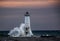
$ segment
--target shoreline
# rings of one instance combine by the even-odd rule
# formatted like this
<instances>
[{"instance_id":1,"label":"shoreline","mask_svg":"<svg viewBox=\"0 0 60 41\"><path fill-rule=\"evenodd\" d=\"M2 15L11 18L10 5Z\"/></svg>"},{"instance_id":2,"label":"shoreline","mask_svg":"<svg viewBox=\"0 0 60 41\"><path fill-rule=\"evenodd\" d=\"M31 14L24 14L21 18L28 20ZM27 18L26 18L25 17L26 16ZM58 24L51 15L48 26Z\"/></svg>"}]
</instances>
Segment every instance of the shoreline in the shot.
<instances>
[{"instance_id":1,"label":"shoreline","mask_svg":"<svg viewBox=\"0 0 60 41\"><path fill-rule=\"evenodd\" d=\"M42 36L44 37L40 36L42 37L0 37L0 41L60 41L60 36L55 36L57 37L53 36L55 37L51 36Z\"/></svg>"}]
</instances>

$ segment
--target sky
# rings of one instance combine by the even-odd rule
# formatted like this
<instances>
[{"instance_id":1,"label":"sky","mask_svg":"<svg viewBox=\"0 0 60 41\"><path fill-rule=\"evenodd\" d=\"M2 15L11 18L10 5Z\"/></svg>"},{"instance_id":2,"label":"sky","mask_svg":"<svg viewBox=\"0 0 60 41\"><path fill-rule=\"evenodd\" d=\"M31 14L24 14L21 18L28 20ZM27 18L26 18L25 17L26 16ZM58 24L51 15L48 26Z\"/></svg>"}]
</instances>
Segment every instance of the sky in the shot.
<instances>
[{"instance_id":1,"label":"sky","mask_svg":"<svg viewBox=\"0 0 60 41\"><path fill-rule=\"evenodd\" d=\"M30 14L31 20L31 26L32 30L60 30L60 18L59 20L60 16L59 10L60 8L59 3L60 5L59 1L55 0L0 0L0 30L10 30L14 28L15 27L19 27L22 22L24 22L24 15L26 12L27 10Z\"/></svg>"}]
</instances>

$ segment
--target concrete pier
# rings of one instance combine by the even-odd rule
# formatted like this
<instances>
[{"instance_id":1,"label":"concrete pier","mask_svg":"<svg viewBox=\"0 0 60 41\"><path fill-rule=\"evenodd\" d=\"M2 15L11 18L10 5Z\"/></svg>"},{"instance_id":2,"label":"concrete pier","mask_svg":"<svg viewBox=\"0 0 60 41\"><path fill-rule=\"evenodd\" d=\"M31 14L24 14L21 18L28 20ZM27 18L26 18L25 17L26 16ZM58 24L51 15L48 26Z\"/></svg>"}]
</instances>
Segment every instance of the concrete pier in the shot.
<instances>
[{"instance_id":1,"label":"concrete pier","mask_svg":"<svg viewBox=\"0 0 60 41\"><path fill-rule=\"evenodd\" d=\"M0 41L60 41L60 37L14 37L16 38L12 37L0 37Z\"/></svg>"}]
</instances>

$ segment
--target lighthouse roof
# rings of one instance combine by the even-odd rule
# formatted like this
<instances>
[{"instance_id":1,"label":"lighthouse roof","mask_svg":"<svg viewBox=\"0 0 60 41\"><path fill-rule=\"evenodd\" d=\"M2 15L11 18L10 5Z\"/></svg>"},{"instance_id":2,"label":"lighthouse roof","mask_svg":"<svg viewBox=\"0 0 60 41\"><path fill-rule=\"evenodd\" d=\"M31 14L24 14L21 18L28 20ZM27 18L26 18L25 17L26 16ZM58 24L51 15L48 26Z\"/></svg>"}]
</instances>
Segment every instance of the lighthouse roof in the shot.
<instances>
[{"instance_id":1,"label":"lighthouse roof","mask_svg":"<svg viewBox=\"0 0 60 41\"><path fill-rule=\"evenodd\" d=\"M25 16L30 16L29 13L30 12L26 12Z\"/></svg>"}]
</instances>

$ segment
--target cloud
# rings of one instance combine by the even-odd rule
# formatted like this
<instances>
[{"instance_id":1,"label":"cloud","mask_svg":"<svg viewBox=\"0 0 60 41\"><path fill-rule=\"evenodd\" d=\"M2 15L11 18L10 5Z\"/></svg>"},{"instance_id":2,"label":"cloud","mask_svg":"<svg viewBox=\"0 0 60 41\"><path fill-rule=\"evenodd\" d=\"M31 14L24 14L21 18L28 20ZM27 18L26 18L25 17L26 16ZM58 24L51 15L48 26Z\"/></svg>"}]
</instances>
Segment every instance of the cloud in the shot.
<instances>
[{"instance_id":1,"label":"cloud","mask_svg":"<svg viewBox=\"0 0 60 41\"><path fill-rule=\"evenodd\" d=\"M36 1L37 0L33 1L26 1L22 0L24 1L0 1L0 7L13 7L26 8L27 7L32 8L45 7L53 5L55 5L56 1L51 0L50 2L50 0L44 1L38 1L40 0Z\"/></svg>"}]
</instances>

